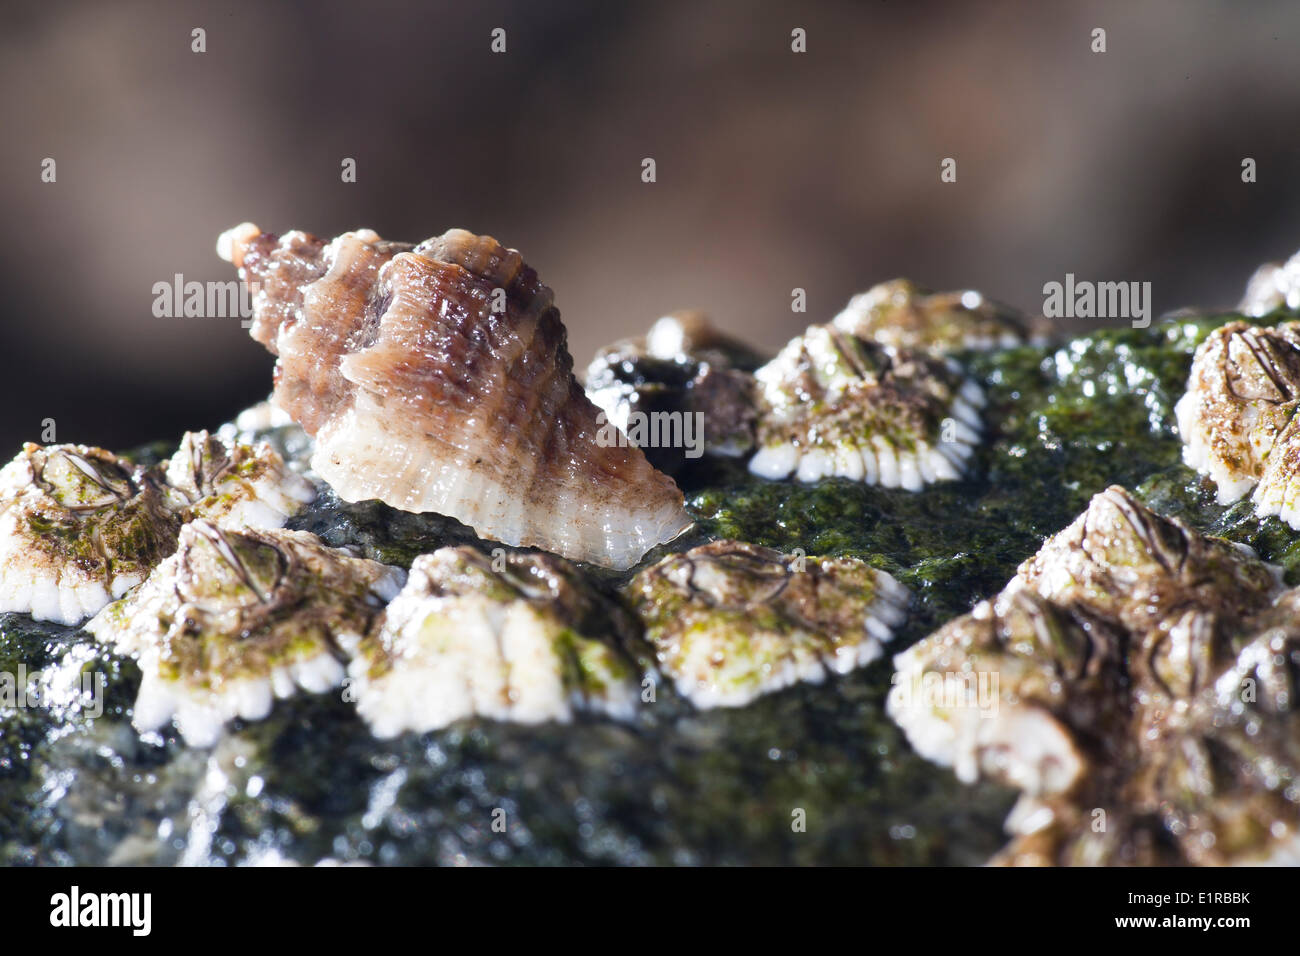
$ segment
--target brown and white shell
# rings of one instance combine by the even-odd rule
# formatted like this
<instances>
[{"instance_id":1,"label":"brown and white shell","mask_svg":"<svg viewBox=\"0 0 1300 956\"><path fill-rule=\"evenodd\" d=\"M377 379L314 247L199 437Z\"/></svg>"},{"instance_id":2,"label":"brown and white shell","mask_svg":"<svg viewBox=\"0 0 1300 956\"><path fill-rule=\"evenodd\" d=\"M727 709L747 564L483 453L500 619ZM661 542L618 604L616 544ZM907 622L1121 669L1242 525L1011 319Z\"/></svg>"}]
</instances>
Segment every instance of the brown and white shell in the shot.
<instances>
[{"instance_id":1,"label":"brown and white shell","mask_svg":"<svg viewBox=\"0 0 1300 956\"><path fill-rule=\"evenodd\" d=\"M274 401L318 441L311 466L345 501L379 499L401 510L447 514L506 544L537 546L573 559L625 569L691 525L673 480L653 469L639 449L607 443L597 423L598 412L573 376L565 332L551 291L515 250L459 229L414 245L384 241L370 229L346 233L329 242L295 231L278 238L246 223L223 235L217 247L252 288L255 313L251 334L278 357Z\"/></svg>"}]
</instances>

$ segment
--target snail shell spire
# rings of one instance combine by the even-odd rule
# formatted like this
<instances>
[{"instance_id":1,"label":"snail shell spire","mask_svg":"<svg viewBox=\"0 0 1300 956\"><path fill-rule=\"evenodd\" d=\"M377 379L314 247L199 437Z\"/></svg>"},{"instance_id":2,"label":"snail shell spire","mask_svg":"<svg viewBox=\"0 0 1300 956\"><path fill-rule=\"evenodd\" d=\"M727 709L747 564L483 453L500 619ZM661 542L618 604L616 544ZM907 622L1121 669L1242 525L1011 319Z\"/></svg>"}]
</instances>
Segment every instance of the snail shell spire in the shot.
<instances>
[{"instance_id":1,"label":"snail shell spire","mask_svg":"<svg viewBox=\"0 0 1300 956\"><path fill-rule=\"evenodd\" d=\"M654 546L676 537L691 524L674 481L653 468L639 449L607 438L609 430L573 375L565 331L551 291L515 250L459 229L414 245L384 241L370 229L347 233L327 242L297 231L276 237L246 223L222 235L217 250L237 267L252 292L254 315L251 334L277 356L274 401L317 439L311 467L346 501L378 499L401 510L447 514L506 544L540 547L568 558L622 569L630 567Z\"/></svg>"}]
</instances>

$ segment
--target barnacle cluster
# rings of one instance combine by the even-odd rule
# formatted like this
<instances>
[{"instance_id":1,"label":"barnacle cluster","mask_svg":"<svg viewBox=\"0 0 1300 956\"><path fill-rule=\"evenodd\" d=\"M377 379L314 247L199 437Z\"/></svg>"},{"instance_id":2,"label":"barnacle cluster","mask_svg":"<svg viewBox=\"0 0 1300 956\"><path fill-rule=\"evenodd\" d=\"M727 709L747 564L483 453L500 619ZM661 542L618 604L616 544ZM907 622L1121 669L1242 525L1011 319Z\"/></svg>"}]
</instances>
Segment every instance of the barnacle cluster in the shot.
<instances>
[{"instance_id":1,"label":"barnacle cluster","mask_svg":"<svg viewBox=\"0 0 1300 956\"><path fill-rule=\"evenodd\" d=\"M637 574L628 588L662 670L673 680L678 691L699 707L736 706L801 681L819 683L829 674L843 674L874 661L906 615L910 593L890 575L856 559L789 555L739 541L716 541L667 558Z\"/></svg>"},{"instance_id":2,"label":"barnacle cluster","mask_svg":"<svg viewBox=\"0 0 1300 956\"><path fill-rule=\"evenodd\" d=\"M77 445L27 445L0 473L0 611L29 611L36 619L76 625L141 583L147 574L175 549L180 525L203 516L225 526L278 527L315 495L310 482L287 471L283 459L265 444L252 446L199 433L187 433L170 462L146 469L104 450Z\"/></svg>"},{"instance_id":3,"label":"barnacle cluster","mask_svg":"<svg viewBox=\"0 0 1300 956\"><path fill-rule=\"evenodd\" d=\"M1024 343L1030 336L1028 323L1009 309L990 303L977 292L925 293L907 280L895 280L856 297L830 324L811 326L769 361L715 329L700 312L677 313L661 318L644 337L617 343L600 352L587 371L588 397L657 465L671 472L701 453L730 456L749 455L750 471L765 478L815 482L832 476L915 491L932 482L961 478L981 437L984 394L949 352ZM660 442L662 428L691 418L699 416L701 447L683 454L679 442Z\"/></svg>"},{"instance_id":4,"label":"barnacle cluster","mask_svg":"<svg viewBox=\"0 0 1300 956\"><path fill-rule=\"evenodd\" d=\"M997 859L1007 863L1229 863L1294 858L1300 817L1300 685L1300 630L1293 624L1300 595L1283 587L1278 570L1239 545L1199 534L1179 521L1163 519L1117 486L1093 498L1086 512L1023 564L1004 592L895 657L897 671L886 707L920 753L954 770L967 782L986 776L1020 789L1022 797L1006 823L1014 839Z\"/></svg>"},{"instance_id":5,"label":"barnacle cluster","mask_svg":"<svg viewBox=\"0 0 1300 956\"><path fill-rule=\"evenodd\" d=\"M65 656L36 692L49 727L43 770L58 766L55 738L101 759L117 721L51 703L92 659L117 669L112 693L136 693L132 721L142 733L175 726L187 744L218 747L210 756L136 747L168 769L246 754L269 772L237 813L290 812L314 838L358 857L411 853L436 816L439 841L457 812L408 813L414 802L467 783L476 804L521 780L568 787L619 814L639 787L665 819L699 794L716 826L766 815L795 781L820 814L853 803L882 820L917 796L917 772L932 785L921 797L945 813L953 782L920 759L951 767L959 781L996 780L1021 792L998 863L1300 863L1300 594L1252 551L1158 515L1120 487L1110 487L1018 569L1004 590L897 655L887 708L916 753L881 739L874 669L839 683L834 702L812 687L773 697L749 713L701 714L865 667L930 620L967 608L965 595L1006 574L1099 487L1151 474L1142 499L1254 544L1295 573L1300 559L1285 528L1212 505L1171 461L1168 394L1177 394L1192 346L1207 332L1176 414L1186 461L1215 480L1222 505L1252 494L1255 510L1300 528L1300 321L1262 324L1190 317L1144 338L1130 329L1097 332L1052 355L1034 322L971 291L932 293L899 279L857 296L828 323L812 325L772 358L723 333L699 312L675 312L599 353L579 386L551 292L516 251L462 230L406 244L361 229L330 240L240 226L218 244L253 292L252 336L278 357L274 395L216 431L188 433L170 458L129 460L94 447L28 445L0 474L0 613L0 656L32 651ZM331 820L286 783L283 750L375 788ZM1243 308L1253 314L1300 308L1297 260L1258 273ZM986 826L963 847L919 808L926 853L954 859L992 851ZM852 736L888 758L813 775ZM543 732L497 731L483 722L568 723L561 762ZM228 723L268 718L281 697L335 694L282 709L257 732L225 734ZM474 719L472 730L386 747L370 738L434 731ZM808 836L793 850L762 824L762 856L819 852ZM150 795L150 815L157 790L127 757L110 771ZM19 615L86 626L90 635L63 640ZM1000 790L972 794L981 823L1003 816ZM733 538L791 545L802 540L836 557L781 552ZM679 476L703 520L692 536L682 494L668 474ZM675 688L658 712L644 711L661 677ZM577 840L608 847L616 828L599 826ZM978 455L989 479L926 487L965 476ZM56 797L63 826L83 807ZM870 483L922 494L876 493L848 483ZM792 746L766 734L788 719ZM329 724L348 702L361 720Z\"/></svg>"},{"instance_id":6,"label":"barnacle cluster","mask_svg":"<svg viewBox=\"0 0 1300 956\"><path fill-rule=\"evenodd\" d=\"M585 393L574 377L553 295L516 251L459 229L412 245L360 230L326 241L299 231L277 236L246 224L223 234L217 246L251 288L255 310L250 332L278 358L273 396L216 433L188 433L170 459L145 469L98 449L29 446L5 472L0 494L10 572L0 582L0 606L75 624L96 613L88 628L104 643L139 660L144 676L134 720L144 730L174 721L189 742L211 743L230 719L263 717L276 696L334 686L351 660L356 700L378 734L431 729L472 714L519 721L568 720L576 708L628 717L639 687L628 651L635 628L566 557L625 570L690 526L681 493L640 451L635 416L675 415L700 425L700 442L716 455L747 455L755 473L810 481L836 474L908 489L958 474L979 434L980 391L949 358L897 346L882 329L814 326L771 361L690 311L664 316L643 337L611 346L592 364ZM686 696L703 706L740 704L767 690L861 666L874 658L904 615L908 593L887 574L848 558L801 558L797 569L779 554L737 542L716 542L644 571L634 587L659 659ZM563 557L513 554L489 561L468 548L447 548L416 558L406 590L384 610L399 572L330 547L307 533L276 531L316 495L315 477L346 501L378 499L401 510L449 514L506 543L539 545ZM918 303L913 328L951 326L956 309L993 321L997 314L972 301L947 305ZM669 471L693 456L680 439L647 451Z\"/></svg>"},{"instance_id":7,"label":"barnacle cluster","mask_svg":"<svg viewBox=\"0 0 1300 956\"><path fill-rule=\"evenodd\" d=\"M357 648L350 670L357 707L377 736L388 737L404 731L428 732L473 715L525 723L571 720L575 710L592 711L619 718L631 718L641 688L636 667L622 647L631 629L619 607L599 594L572 564L550 555L499 552L490 558L469 547L447 547L416 558L405 586L383 612Z\"/></svg>"}]
</instances>

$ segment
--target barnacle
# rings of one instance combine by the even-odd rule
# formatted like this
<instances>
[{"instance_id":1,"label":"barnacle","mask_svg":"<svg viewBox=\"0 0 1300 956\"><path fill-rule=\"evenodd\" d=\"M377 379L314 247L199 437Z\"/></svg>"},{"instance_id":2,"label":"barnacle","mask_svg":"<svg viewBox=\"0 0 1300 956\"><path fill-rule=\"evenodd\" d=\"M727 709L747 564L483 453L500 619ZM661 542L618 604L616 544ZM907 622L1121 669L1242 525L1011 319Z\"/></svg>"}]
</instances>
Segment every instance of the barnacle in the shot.
<instances>
[{"instance_id":1,"label":"barnacle","mask_svg":"<svg viewBox=\"0 0 1300 956\"><path fill-rule=\"evenodd\" d=\"M973 783L983 775L994 776L1033 796L1068 792L1088 770L1088 759L1075 741L1069 721L1057 715L1065 711L1082 724L1109 718L1103 705L1120 675L1114 635L1100 622L1085 623L1026 589L1013 589L993 600L981 602L968 614L949 623L933 635L895 657L896 672L886 706L891 717L903 728L916 752L941 765L951 767L962 782Z\"/></svg>"},{"instance_id":2,"label":"barnacle","mask_svg":"<svg viewBox=\"0 0 1300 956\"><path fill-rule=\"evenodd\" d=\"M959 478L981 436L979 409L985 402L982 391L953 360L871 342L829 326L814 326L788 344L775 359L755 372L759 391L758 449L748 468L760 476L777 479L793 475L807 483L831 476L914 490L935 481Z\"/></svg>"},{"instance_id":3,"label":"barnacle","mask_svg":"<svg viewBox=\"0 0 1300 956\"><path fill-rule=\"evenodd\" d=\"M1183 457L1188 465L1208 475L1216 484L1219 503L1232 503L1254 489L1253 502L1260 515L1277 515L1293 527L1300 527L1300 427L1295 418L1300 405L1300 323L1283 323L1273 328L1260 328L1234 321L1212 332L1196 351L1186 392L1176 406L1177 421L1184 444Z\"/></svg>"},{"instance_id":4,"label":"barnacle","mask_svg":"<svg viewBox=\"0 0 1300 956\"><path fill-rule=\"evenodd\" d=\"M573 565L548 555L499 552L491 559L468 547L448 547L416 558L406 585L378 619L358 648L349 670L358 709L377 736L390 737L404 731L426 732L474 715L525 723L571 720L575 710L595 711L621 718L632 716L640 686L633 662L618 645L621 611L589 585Z\"/></svg>"},{"instance_id":5,"label":"barnacle","mask_svg":"<svg viewBox=\"0 0 1300 956\"><path fill-rule=\"evenodd\" d=\"M820 683L828 673L844 674L877 658L906 614L910 594L893 577L856 559L784 555L776 551L737 541L716 541L664 559L639 573L628 586L662 670L672 678L679 692L699 707L738 706L799 681Z\"/></svg>"},{"instance_id":6,"label":"barnacle","mask_svg":"<svg viewBox=\"0 0 1300 956\"><path fill-rule=\"evenodd\" d=\"M752 452L754 439L756 386L751 372L765 360L751 349L717 330L702 313L690 311L669 314L656 321L646 336L622 341L602 349L586 370L586 395L604 412L609 421L643 451L654 466L670 473L702 453L734 457Z\"/></svg>"},{"instance_id":7,"label":"barnacle","mask_svg":"<svg viewBox=\"0 0 1300 956\"><path fill-rule=\"evenodd\" d=\"M218 246L254 290L252 336L278 356L274 401L317 440L311 467L346 501L377 498L401 510L448 514L507 544L535 545L571 558L624 569L689 526L681 492L634 447L606 440L595 408L576 381L554 296L519 255L492 240L457 229L415 245L383 241L369 229L344 234L327 243L296 231L279 238L246 224L224 234Z\"/></svg>"},{"instance_id":8,"label":"barnacle","mask_svg":"<svg viewBox=\"0 0 1300 956\"><path fill-rule=\"evenodd\" d=\"M643 339L633 339L632 342L642 348L646 354L660 359L706 363L716 367L732 368L751 372L766 361L766 357L746 343L729 335L718 328L706 314L698 310L680 310L664 315L655 321Z\"/></svg>"},{"instance_id":9,"label":"barnacle","mask_svg":"<svg viewBox=\"0 0 1300 956\"><path fill-rule=\"evenodd\" d=\"M280 456L287 468L297 474L310 473L310 459L316 443L288 414L268 399L242 410L232 421L222 424L215 434L224 442L255 446L266 443Z\"/></svg>"},{"instance_id":10,"label":"barnacle","mask_svg":"<svg viewBox=\"0 0 1300 956\"><path fill-rule=\"evenodd\" d=\"M265 442L253 446L201 432L186 432L177 451L166 465L165 480L186 521L203 517L227 528L277 528L316 496L312 483L288 469L282 457Z\"/></svg>"},{"instance_id":11,"label":"barnacle","mask_svg":"<svg viewBox=\"0 0 1300 956\"><path fill-rule=\"evenodd\" d=\"M899 655L887 709L922 756L952 767L966 783L987 776L1017 788L1023 795L1006 823L1014 839L995 861L1016 864L1231 863L1285 860L1300 848L1300 700L1296 696L1300 674L1300 591L1285 591L1278 572L1243 546L1200 535L1180 522L1159 517L1117 486L1095 496L1085 513L1025 562L1003 592Z\"/></svg>"},{"instance_id":12,"label":"barnacle","mask_svg":"<svg viewBox=\"0 0 1300 956\"><path fill-rule=\"evenodd\" d=\"M236 437L240 440L250 442L259 434L269 430L296 426L291 416L276 406L269 398L241 411L229 425L228 434L223 433L222 437Z\"/></svg>"},{"instance_id":13,"label":"barnacle","mask_svg":"<svg viewBox=\"0 0 1300 956\"><path fill-rule=\"evenodd\" d=\"M1250 278L1238 308L1244 314L1257 317L1266 315L1278 309L1293 311L1300 310L1300 251L1284 263L1271 262L1261 265Z\"/></svg>"},{"instance_id":14,"label":"barnacle","mask_svg":"<svg viewBox=\"0 0 1300 956\"><path fill-rule=\"evenodd\" d=\"M887 346L942 352L970 349L1008 348L1023 344L1034 339L1029 323L1016 311L992 301L973 290L936 293L923 289L907 279L895 279L878 285L853 297L831 323L843 332Z\"/></svg>"},{"instance_id":15,"label":"barnacle","mask_svg":"<svg viewBox=\"0 0 1300 956\"><path fill-rule=\"evenodd\" d=\"M152 568L174 549L180 520L170 510L158 477L103 449L77 445L40 446L30 443L0 471L0 611L29 611L35 619L77 624L142 581Z\"/></svg>"},{"instance_id":16,"label":"barnacle","mask_svg":"<svg viewBox=\"0 0 1300 956\"><path fill-rule=\"evenodd\" d=\"M399 590L403 572L329 547L307 532L280 530L225 530L202 518L182 527L176 553L162 562L132 595L105 608L86 627L101 642L137 659L143 675L132 721L141 732L155 730L173 719L187 742L200 747L215 742L225 722L238 717L254 720L267 716L275 697L288 697L297 687L317 693L339 684L344 676L343 647L357 642L385 602Z\"/></svg>"}]
</instances>

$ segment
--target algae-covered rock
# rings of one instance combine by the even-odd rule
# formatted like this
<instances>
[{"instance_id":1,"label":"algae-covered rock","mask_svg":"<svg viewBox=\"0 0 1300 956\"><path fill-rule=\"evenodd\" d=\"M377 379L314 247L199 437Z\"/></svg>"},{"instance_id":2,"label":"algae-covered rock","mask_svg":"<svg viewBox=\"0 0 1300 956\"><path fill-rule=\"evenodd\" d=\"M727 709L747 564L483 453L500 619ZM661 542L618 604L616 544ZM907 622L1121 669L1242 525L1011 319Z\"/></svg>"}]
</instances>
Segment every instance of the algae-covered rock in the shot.
<instances>
[{"instance_id":1,"label":"algae-covered rock","mask_svg":"<svg viewBox=\"0 0 1300 956\"><path fill-rule=\"evenodd\" d=\"M104 677L103 707L0 697L0 861L34 863L208 863L366 861L379 863L980 864L998 852L1017 788L989 779L969 786L914 751L883 711L893 669L884 659L816 684L798 683L735 708L697 709L667 681L653 681L628 721L577 710L569 723L522 724L473 716L437 730L377 740L344 688L277 701L263 721L234 720L213 748L193 748L168 728L142 735L129 723L142 675L136 662L98 645L86 631L0 614L0 671L78 668ZM1173 404L1185 393L1193 352L1208 333L1239 315L1172 318L1147 330L1105 330L1056 345L1027 344L951 355L986 395L982 437L960 479L911 490L842 479L769 481L749 474L744 461L710 456L685 460L676 478L698 527L632 570L724 537L780 552L859 560L896 578L914 598L889 647L900 652L998 592L1047 538L1071 524L1093 495L1119 483L1159 514L1181 517L1190 528L1252 545L1262 560L1282 565L1288 585L1300 583L1299 537L1275 517L1259 517L1248 502L1220 506L1213 485L1182 464ZM494 546L451 518L398 512L377 502L345 503L317 481L318 496L286 525L369 559L403 567L444 546L470 546L488 559ZM1262 755L1257 772L1272 773L1290 738L1259 741L1247 710L1207 747L1180 736L1150 772L1195 784L1220 743ZM1251 671L1261 692L1256 707L1276 706L1289 637L1279 623L1233 648L1222 674ZM1111 814L1114 855L1172 860L1165 821L1141 809ZM222 432L248 442L266 437L296 471L311 457L311 438L267 414ZM1287 783L1266 800L1245 799L1235 820L1254 831L1282 812ZM614 603L633 575L583 566L584 585ZM170 457L175 445L132 457L142 465ZM1068 640L1058 650L1065 665L1083 646Z\"/></svg>"}]
</instances>

